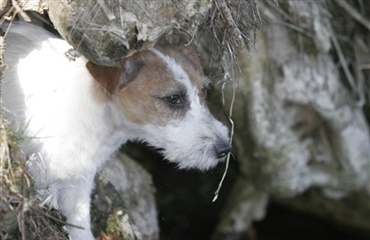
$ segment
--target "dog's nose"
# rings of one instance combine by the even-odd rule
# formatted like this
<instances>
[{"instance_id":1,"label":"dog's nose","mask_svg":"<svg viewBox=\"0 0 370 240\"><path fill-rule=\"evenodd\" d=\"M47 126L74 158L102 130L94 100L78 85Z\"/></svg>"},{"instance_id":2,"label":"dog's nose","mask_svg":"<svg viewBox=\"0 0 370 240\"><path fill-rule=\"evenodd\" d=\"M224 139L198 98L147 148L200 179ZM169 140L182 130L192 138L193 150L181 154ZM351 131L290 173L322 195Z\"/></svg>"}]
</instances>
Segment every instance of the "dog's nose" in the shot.
<instances>
[{"instance_id":1,"label":"dog's nose","mask_svg":"<svg viewBox=\"0 0 370 240\"><path fill-rule=\"evenodd\" d=\"M217 158L224 158L229 152L230 154L231 148L231 146L229 142L223 141L218 143L217 143L214 148L215 149L215 153Z\"/></svg>"}]
</instances>

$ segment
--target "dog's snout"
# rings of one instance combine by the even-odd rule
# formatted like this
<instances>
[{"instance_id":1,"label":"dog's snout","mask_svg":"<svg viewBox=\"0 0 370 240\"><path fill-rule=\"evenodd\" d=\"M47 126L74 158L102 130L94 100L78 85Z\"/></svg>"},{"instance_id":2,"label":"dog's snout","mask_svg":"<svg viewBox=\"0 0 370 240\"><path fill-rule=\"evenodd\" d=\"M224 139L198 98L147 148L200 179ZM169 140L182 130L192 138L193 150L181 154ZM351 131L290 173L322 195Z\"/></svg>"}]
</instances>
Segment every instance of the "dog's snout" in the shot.
<instances>
[{"instance_id":1,"label":"dog's snout","mask_svg":"<svg viewBox=\"0 0 370 240\"><path fill-rule=\"evenodd\" d=\"M226 141L223 141L218 143L214 146L216 157L220 159L221 158L223 158L229 154L231 150L231 145L230 143Z\"/></svg>"}]
</instances>

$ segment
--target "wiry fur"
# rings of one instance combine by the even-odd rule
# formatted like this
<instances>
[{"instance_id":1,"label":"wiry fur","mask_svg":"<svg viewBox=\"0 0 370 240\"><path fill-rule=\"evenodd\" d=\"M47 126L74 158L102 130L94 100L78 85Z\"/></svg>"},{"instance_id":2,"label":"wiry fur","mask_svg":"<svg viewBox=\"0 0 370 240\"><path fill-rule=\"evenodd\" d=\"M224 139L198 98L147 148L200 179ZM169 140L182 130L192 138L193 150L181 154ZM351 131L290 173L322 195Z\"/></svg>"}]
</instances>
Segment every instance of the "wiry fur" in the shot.
<instances>
[{"instance_id":1,"label":"wiry fur","mask_svg":"<svg viewBox=\"0 0 370 240\"><path fill-rule=\"evenodd\" d=\"M95 65L82 57L74 61L69 61L64 54L71 47L64 41L53 37L43 29L31 25L17 24L12 29L7 38L8 45L5 60L9 67L5 75L2 87L2 95L5 107L10 111L6 115L13 123L26 129L26 134L32 138L24 146L24 154L32 159L29 169L37 181L44 197L51 196L51 203L60 209L70 223L83 227L84 230L72 227L67 227L70 237L74 240L89 240L94 239L90 229L90 192L93 187L93 179L96 172L115 152L124 143L130 140L144 141L161 150L166 159L178 163L180 168L196 168L205 170L216 165L229 150L227 131L226 127L214 118L206 107L202 89L209 82L203 75L197 57L187 49L168 49L154 48L135 55L120 62L121 68L110 68ZM169 96L181 96L181 104L170 103Z\"/></svg>"}]
</instances>

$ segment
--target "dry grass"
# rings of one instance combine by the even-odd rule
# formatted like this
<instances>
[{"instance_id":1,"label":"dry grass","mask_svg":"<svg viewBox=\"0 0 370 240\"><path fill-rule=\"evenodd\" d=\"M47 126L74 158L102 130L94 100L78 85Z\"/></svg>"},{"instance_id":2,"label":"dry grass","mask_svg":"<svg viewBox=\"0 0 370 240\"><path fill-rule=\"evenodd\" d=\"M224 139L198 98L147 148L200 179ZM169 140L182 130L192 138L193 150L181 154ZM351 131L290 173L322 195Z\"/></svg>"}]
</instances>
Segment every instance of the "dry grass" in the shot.
<instances>
[{"instance_id":1,"label":"dry grass","mask_svg":"<svg viewBox=\"0 0 370 240\"><path fill-rule=\"evenodd\" d=\"M58 239L68 239L66 234L63 230L64 219L56 210L47 208L41 205L41 202L36 198L35 184L32 178L26 173L25 166L25 160L19 147L24 139L23 135L21 131L16 131L10 127L9 123L3 118L3 114L1 114L0 156L0 189L1 193L0 206L0 235L2 240L22 239Z\"/></svg>"},{"instance_id":2,"label":"dry grass","mask_svg":"<svg viewBox=\"0 0 370 240\"><path fill-rule=\"evenodd\" d=\"M4 117L4 109L1 103L1 95L0 102L1 106L0 113L0 206L0 236L1 240L13 240L52 239L61 240L68 239L67 235L63 229L64 221L63 217L55 210L42 206L40 201L36 196L35 183L31 177L27 174L25 165L26 161L23 155L20 147L22 143L26 138L23 131L12 128L10 124ZM6 37L0 36L0 80L2 81L2 74L7 68L3 61L3 56L6 49ZM13 21L16 14L20 11L13 7L2 16L1 23L7 20Z\"/></svg>"}]
</instances>

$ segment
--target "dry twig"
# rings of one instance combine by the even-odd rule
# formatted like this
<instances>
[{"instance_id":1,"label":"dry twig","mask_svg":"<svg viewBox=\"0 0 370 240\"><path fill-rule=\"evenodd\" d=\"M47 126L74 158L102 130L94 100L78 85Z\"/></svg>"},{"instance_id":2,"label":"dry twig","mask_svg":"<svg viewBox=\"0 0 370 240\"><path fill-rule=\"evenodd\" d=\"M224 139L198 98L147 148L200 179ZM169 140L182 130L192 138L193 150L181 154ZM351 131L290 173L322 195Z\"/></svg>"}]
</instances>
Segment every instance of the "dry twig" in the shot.
<instances>
[{"instance_id":1,"label":"dry twig","mask_svg":"<svg viewBox=\"0 0 370 240\"><path fill-rule=\"evenodd\" d=\"M28 16L22 9L19 5L17 1L16 0L12 0L12 4L14 9L15 9L14 13L17 14L19 14L25 21L30 22L31 20Z\"/></svg>"},{"instance_id":2,"label":"dry twig","mask_svg":"<svg viewBox=\"0 0 370 240\"><path fill-rule=\"evenodd\" d=\"M333 29L329 29L331 30L331 39L335 49L338 55L339 60L342 67L347 80L350 86L353 93L357 94L360 98L358 102L358 105L362 106L365 102L364 99L361 99L362 94L359 94L355 80L349 68L346 60L341 47L338 41L335 33Z\"/></svg>"},{"instance_id":3,"label":"dry twig","mask_svg":"<svg viewBox=\"0 0 370 240\"><path fill-rule=\"evenodd\" d=\"M365 27L370 31L370 21L368 20L364 17L346 1L344 0L338 0L334 1L336 3L343 9L353 18Z\"/></svg>"}]
</instances>

